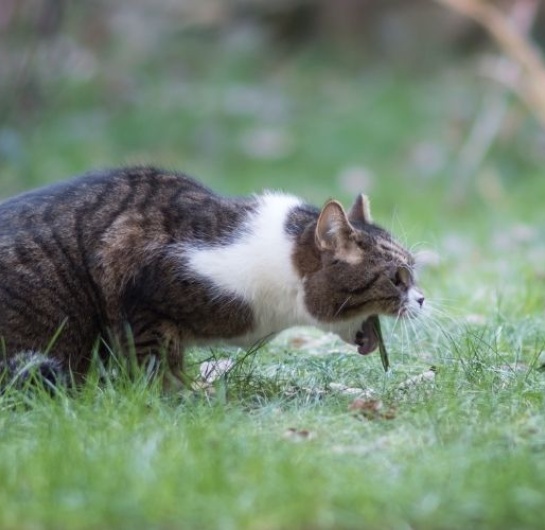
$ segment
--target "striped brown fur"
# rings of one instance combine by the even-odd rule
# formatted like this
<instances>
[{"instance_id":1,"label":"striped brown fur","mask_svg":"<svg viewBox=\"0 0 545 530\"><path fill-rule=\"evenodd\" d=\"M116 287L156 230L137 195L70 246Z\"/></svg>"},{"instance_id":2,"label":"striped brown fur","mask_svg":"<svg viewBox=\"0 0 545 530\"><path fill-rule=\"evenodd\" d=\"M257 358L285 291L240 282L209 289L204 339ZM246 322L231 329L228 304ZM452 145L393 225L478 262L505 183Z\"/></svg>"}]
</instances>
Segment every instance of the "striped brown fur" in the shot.
<instances>
[{"instance_id":1,"label":"striped brown fur","mask_svg":"<svg viewBox=\"0 0 545 530\"><path fill-rule=\"evenodd\" d=\"M184 248L226 248L244 235L247 220L259 210L257 198L224 198L182 174L150 168L128 168L94 173L25 193L0 203L0 335L3 344L4 368L14 372L14 359L29 351L41 357L45 352L55 368L70 370L76 380L81 380L89 370L93 352L106 359L113 349L122 353L134 350L138 359L164 354L171 372L178 374L182 371L183 346L250 335L256 324L254 306L242 297L221 291L210 280L190 272L183 253ZM311 318L324 324L372 314L399 314L412 283L413 258L384 231L366 219L362 198L347 216L345 226L333 215L335 227L320 227L325 211L302 204L292 209L285 223L285 237L293 242L293 266L304 285L306 309Z\"/></svg>"}]
</instances>

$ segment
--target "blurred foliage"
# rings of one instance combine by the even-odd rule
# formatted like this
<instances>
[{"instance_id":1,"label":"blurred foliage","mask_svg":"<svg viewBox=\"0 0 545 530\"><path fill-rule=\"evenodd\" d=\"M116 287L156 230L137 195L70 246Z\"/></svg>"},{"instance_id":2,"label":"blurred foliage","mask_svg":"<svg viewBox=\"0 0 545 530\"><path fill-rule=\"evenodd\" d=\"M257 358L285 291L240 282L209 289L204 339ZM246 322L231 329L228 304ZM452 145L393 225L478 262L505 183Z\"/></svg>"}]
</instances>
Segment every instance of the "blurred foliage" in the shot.
<instances>
[{"instance_id":1,"label":"blurred foliage","mask_svg":"<svg viewBox=\"0 0 545 530\"><path fill-rule=\"evenodd\" d=\"M422 528L538 528L542 527L544 430L542 373L533 369L544 344L545 242L543 196L545 134L527 108L489 74L492 65L503 66L496 47L475 25L440 8L431 0L112 0L0 0L0 197L98 167L147 162L186 171L225 193L249 193L265 187L283 188L318 203L333 195L348 204L360 190L372 195L374 218L421 254L421 282L434 314L412 334L393 329L387 340L395 359L395 370L385 379L378 357L351 356L332 343L301 342L301 335L271 345L229 381L230 398L190 397L180 403L160 397L157 387L121 380L98 391L92 380L78 399L39 397L32 406L9 411L10 400L2 400L0 519L2 528L178 528L362 528ZM397 398L397 420L369 421L346 412L350 397L334 395L330 383L376 389L381 399L390 399L405 376L417 374L432 364L440 364L437 387ZM298 445L285 438L295 428L316 438ZM533 35L538 42L545 27L542 6ZM482 142L483 131L492 131L491 142Z\"/></svg>"},{"instance_id":2,"label":"blurred foliage","mask_svg":"<svg viewBox=\"0 0 545 530\"><path fill-rule=\"evenodd\" d=\"M67 177L95 167L135 163L153 163L186 171L227 192L250 192L265 186L286 188L319 203L332 194L346 200L362 189L371 193L380 207L401 217L400 197L414 198L419 210L406 212L424 227L438 220L438 208L448 224L450 216L476 224L467 211L500 217L511 207L518 211L521 193L526 204L539 201L533 191L545 164L545 136L529 113L506 92L499 95L506 108L495 140L471 173L470 185L458 198L454 192L460 158L474 122L498 87L486 74L486 56L495 48L476 26L428 0L342 0L337 2L284 0L272 3L261 0L155 0L69 2L65 0L3 0L0 4L1 43L0 48L0 195L4 196L24 188ZM524 208L522 215L538 210Z\"/></svg>"}]
</instances>

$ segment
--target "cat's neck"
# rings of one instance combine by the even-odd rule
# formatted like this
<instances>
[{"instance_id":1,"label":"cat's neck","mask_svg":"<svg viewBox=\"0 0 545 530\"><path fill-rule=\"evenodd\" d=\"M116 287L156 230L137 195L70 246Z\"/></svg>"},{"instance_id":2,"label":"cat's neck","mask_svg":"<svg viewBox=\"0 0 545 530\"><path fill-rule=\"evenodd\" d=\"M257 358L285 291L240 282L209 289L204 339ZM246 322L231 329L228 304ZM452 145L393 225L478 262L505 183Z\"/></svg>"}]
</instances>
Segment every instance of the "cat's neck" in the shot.
<instances>
[{"instance_id":1,"label":"cat's neck","mask_svg":"<svg viewBox=\"0 0 545 530\"><path fill-rule=\"evenodd\" d=\"M198 246L186 248L183 252L193 273L212 283L217 288L219 296L230 296L246 301L253 310L255 335L273 333L294 325L316 325L316 321L309 313L305 305L303 279L295 264L293 259L297 236L296 232L302 230L302 226L289 229L288 222L291 213L303 204L301 200L293 196L277 193L267 193L256 198L256 207L239 231L234 242L225 245Z\"/></svg>"}]
</instances>

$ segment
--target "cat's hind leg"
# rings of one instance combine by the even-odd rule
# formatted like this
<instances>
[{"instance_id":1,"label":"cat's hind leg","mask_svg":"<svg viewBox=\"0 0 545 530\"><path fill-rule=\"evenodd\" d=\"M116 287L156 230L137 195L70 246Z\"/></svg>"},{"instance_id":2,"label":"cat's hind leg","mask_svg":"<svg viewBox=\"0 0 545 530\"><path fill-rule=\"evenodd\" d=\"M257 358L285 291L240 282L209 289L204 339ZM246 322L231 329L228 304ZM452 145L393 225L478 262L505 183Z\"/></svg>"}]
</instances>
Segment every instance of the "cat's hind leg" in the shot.
<instances>
[{"instance_id":1,"label":"cat's hind leg","mask_svg":"<svg viewBox=\"0 0 545 530\"><path fill-rule=\"evenodd\" d=\"M60 386L65 386L68 382L67 374L61 362L53 357L49 357L39 352L31 351L23 351L11 357L0 360L0 393L4 392L7 388L23 389L33 384L40 385L45 389L52 393Z\"/></svg>"}]
</instances>

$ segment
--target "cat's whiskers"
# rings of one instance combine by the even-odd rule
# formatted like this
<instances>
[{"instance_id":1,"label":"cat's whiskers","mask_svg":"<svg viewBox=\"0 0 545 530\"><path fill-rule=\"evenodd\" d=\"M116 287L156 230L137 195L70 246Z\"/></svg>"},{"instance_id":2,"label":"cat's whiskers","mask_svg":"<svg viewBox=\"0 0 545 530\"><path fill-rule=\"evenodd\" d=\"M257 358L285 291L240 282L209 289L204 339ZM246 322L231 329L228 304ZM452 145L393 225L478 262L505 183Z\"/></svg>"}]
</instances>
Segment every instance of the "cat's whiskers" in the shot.
<instances>
[{"instance_id":1,"label":"cat's whiskers","mask_svg":"<svg viewBox=\"0 0 545 530\"><path fill-rule=\"evenodd\" d=\"M434 303L428 305L426 312L423 314L423 318L429 321L433 321L436 325L442 325L442 320L451 324L455 324L459 319L450 311L443 310L440 305L435 303L435 300Z\"/></svg>"},{"instance_id":2,"label":"cat's whiskers","mask_svg":"<svg viewBox=\"0 0 545 530\"><path fill-rule=\"evenodd\" d=\"M334 315L334 318L338 317L339 315L347 304L348 304L352 297L352 295L349 295L339 307Z\"/></svg>"},{"instance_id":3,"label":"cat's whiskers","mask_svg":"<svg viewBox=\"0 0 545 530\"><path fill-rule=\"evenodd\" d=\"M396 336L400 335L399 343L400 345L401 353L405 353L405 350L409 347L408 344L410 344L409 335L406 322L408 317L402 315L398 313L395 317L394 321L390 328L390 334L389 332L388 342L393 343L397 342L395 339Z\"/></svg>"},{"instance_id":4,"label":"cat's whiskers","mask_svg":"<svg viewBox=\"0 0 545 530\"><path fill-rule=\"evenodd\" d=\"M439 336L450 336L449 328L452 323L456 321L449 313L438 308L435 299L433 304L427 302L423 309L411 315L404 316L400 314L396 315L390 328L389 337L389 341L392 341L399 330L399 335L401 335L400 348L401 353L410 353L417 354L426 349L424 345L432 341L437 342Z\"/></svg>"},{"instance_id":5,"label":"cat's whiskers","mask_svg":"<svg viewBox=\"0 0 545 530\"><path fill-rule=\"evenodd\" d=\"M400 321L401 329L402 329L400 345L401 353L404 354L412 349L412 342L409 329L408 330L407 319L403 317Z\"/></svg>"},{"instance_id":6,"label":"cat's whiskers","mask_svg":"<svg viewBox=\"0 0 545 530\"><path fill-rule=\"evenodd\" d=\"M456 330L458 326L458 319L448 312L444 311L437 306L441 304L436 304L434 299L434 302L423 315L422 324L422 328L429 336L430 334L429 340L433 340L435 344L443 344L445 340L451 342L456 340L454 330Z\"/></svg>"},{"instance_id":7,"label":"cat's whiskers","mask_svg":"<svg viewBox=\"0 0 545 530\"><path fill-rule=\"evenodd\" d=\"M391 327L390 334L390 339L392 335L393 335L396 328L399 324L403 318L399 313L397 314L396 314L395 318Z\"/></svg>"}]
</instances>

